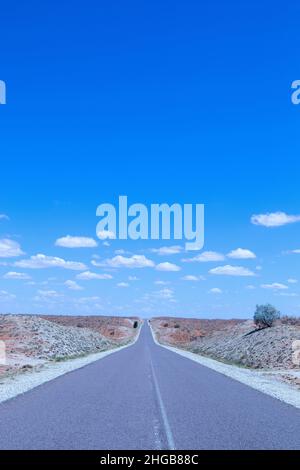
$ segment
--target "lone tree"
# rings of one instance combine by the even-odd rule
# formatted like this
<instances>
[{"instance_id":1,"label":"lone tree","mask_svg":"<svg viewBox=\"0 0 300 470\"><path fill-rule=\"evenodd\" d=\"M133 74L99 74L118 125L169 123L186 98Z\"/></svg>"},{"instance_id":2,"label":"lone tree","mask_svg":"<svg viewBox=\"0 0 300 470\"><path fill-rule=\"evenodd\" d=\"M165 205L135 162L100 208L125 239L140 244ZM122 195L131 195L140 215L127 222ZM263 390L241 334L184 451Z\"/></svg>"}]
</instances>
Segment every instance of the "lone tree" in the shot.
<instances>
[{"instance_id":1,"label":"lone tree","mask_svg":"<svg viewBox=\"0 0 300 470\"><path fill-rule=\"evenodd\" d=\"M276 308L269 304L265 304L267 305L258 305L256 306L256 310L254 316L254 321L255 323L260 329L269 327L273 326L274 322L278 319L280 318L280 313Z\"/></svg>"}]
</instances>

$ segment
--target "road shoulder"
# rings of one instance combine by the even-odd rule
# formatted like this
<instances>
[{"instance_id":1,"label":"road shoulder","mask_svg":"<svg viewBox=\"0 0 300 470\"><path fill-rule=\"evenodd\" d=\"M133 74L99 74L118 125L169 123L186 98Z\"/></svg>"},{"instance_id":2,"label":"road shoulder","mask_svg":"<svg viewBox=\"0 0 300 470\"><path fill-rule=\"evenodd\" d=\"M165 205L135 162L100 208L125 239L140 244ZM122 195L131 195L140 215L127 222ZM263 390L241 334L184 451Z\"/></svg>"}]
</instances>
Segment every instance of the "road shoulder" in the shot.
<instances>
[{"instance_id":1,"label":"road shoulder","mask_svg":"<svg viewBox=\"0 0 300 470\"><path fill-rule=\"evenodd\" d=\"M259 371L247 369L232 365L227 364L187 351L159 343L151 326L151 324L149 324L153 339L157 345L173 352L224 375L240 382L250 387L288 404L300 409L300 396L299 391L293 386L282 382L265 371Z\"/></svg>"},{"instance_id":2,"label":"road shoulder","mask_svg":"<svg viewBox=\"0 0 300 470\"><path fill-rule=\"evenodd\" d=\"M92 363L102 359L112 354L134 345L138 340L143 325L141 325L137 334L133 341L125 345L112 349L88 355L87 356L56 363L48 363L41 369L37 371L34 370L26 372L9 377L2 378L0 381L0 403L4 402L33 389L40 385L55 379L68 373L84 367Z\"/></svg>"}]
</instances>

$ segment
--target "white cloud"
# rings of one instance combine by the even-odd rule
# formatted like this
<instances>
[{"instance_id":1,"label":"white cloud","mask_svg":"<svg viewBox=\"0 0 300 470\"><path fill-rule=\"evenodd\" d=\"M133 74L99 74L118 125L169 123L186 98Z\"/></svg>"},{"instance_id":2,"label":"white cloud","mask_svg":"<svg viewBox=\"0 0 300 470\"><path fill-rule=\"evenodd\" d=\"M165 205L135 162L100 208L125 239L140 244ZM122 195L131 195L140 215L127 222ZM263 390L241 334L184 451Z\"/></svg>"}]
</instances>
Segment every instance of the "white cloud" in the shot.
<instances>
[{"instance_id":1,"label":"white cloud","mask_svg":"<svg viewBox=\"0 0 300 470\"><path fill-rule=\"evenodd\" d=\"M234 250L233 250L229 253L227 255L228 258L237 259L252 259L256 258L256 255L251 251L247 249L239 248Z\"/></svg>"},{"instance_id":2,"label":"white cloud","mask_svg":"<svg viewBox=\"0 0 300 470\"><path fill-rule=\"evenodd\" d=\"M246 289L251 290L253 290L257 288L253 285L248 285L247 284Z\"/></svg>"},{"instance_id":3,"label":"white cloud","mask_svg":"<svg viewBox=\"0 0 300 470\"><path fill-rule=\"evenodd\" d=\"M116 249L114 253L117 255L122 255L126 254L126 251L123 249Z\"/></svg>"},{"instance_id":4,"label":"white cloud","mask_svg":"<svg viewBox=\"0 0 300 470\"><path fill-rule=\"evenodd\" d=\"M288 297L297 297L300 295L296 293L294 293L281 292L277 295Z\"/></svg>"},{"instance_id":5,"label":"white cloud","mask_svg":"<svg viewBox=\"0 0 300 470\"><path fill-rule=\"evenodd\" d=\"M117 238L116 237L115 233L111 231L105 230L97 232L97 235L100 240L113 239Z\"/></svg>"},{"instance_id":6,"label":"white cloud","mask_svg":"<svg viewBox=\"0 0 300 470\"><path fill-rule=\"evenodd\" d=\"M255 215L252 216L251 219L252 224L267 227L276 227L283 226L289 224L295 223L300 221L300 215L289 215L284 212L279 212L263 214Z\"/></svg>"},{"instance_id":7,"label":"white cloud","mask_svg":"<svg viewBox=\"0 0 300 470\"><path fill-rule=\"evenodd\" d=\"M290 251L287 253L294 254L300 254L300 249L295 249Z\"/></svg>"},{"instance_id":8,"label":"white cloud","mask_svg":"<svg viewBox=\"0 0 300 470\"><path fill-rule=\"evenodd\" d=\"M37 293L38 295L34 297L34 300L38 302L41 301L54 301L62 297L63 296L56 291L54 290L38 290Z\"/></svg>"},{"instance_id":9,"label":"white cloud","mask_svg":"<svg viewBox=\"0 0 300 470\"><path fill-rule=\"evenodd\" d=\"M19 243L16 242L10 239L0 239L0 258L7 258L16 257L20 256L24 254L20 247Z\"/></svg>"},{"instance_id":10,"label":"white cloud","mask_svg":"<svg viewBox=\"0 0 300 470\"><path fill-rule=\"evenodd\" d=\"M93 248L97 247L97 242L92 238L87 237L73 236L67 235L56 240L55 245L60 247L71 248Z\"/></svg>"},{"instance_id":11,"label":"white cloud","mask_svg":"<svg viewBox=\"0 0 300 470\"><path fill-rule=\"evenodd\" d=\"M9 220L9 217L5 214L0 214L0 220Z\"/></svg>"},{"instance_id":12,"label":"white cloud","mask_svg":"<svg viewBox=\"0 0 300 470\"><path fill-rule=\"evenodd\" d=\"M185 281L197 281L204 280L206 279L202 276L190 275L186 275L181 278L181 279Z\"/></svg>"},{"instance_id":13,"label":"white cloud","mask_svg":"<svg viewBox=\"0 0 300 470\"><path fill-rule=\"evenodd\" d=\"M169 285L170 283L169 281L157 280L154 282L154 284L159 285Z\"/></svg>"},{"instance_id":14,"label":"white cloud","mask_svg":"<svg viewBox=\"0 0 300 470\"><path fill-rule=\"evenodd\" d=\"M138 302L147 303L147 307L154 303L160 302L163 300L165 300L169 302L177 302L174 298L174 290L171 288L165 287L161 289L156 291L150 292L145 294L142 299L136 301Z\"/></svg>"},{"instance_id":15,"label":"white cloud","mask_svg":"<svg viewBox=\"0 0 300 470\"><path fill-rule=\"evenodd\" d=\"M297 284L298 282L298 280L297 279L289 278L287 282L291 284Z\"/></svg>"},{"instance_id":16,"label":"white cloud","mask_svg":"<svg viewBox=\"0 0 300 470\"><path fill-rule=\"evenodd\" d=\"M38 294L46 297L61 297L61 293L60 295L57 291L53 290L38 290Z\"/></svg>"},{"instance_id":17,"label":"white cloud","mask_svg":"<svg viewBox=\"0 0 300 470\"><path fill-rule=\"evenodd\" d=\"M163 299L172 299L174 295L174 293L173 289L168 288L164 288L156 292L156 293L154 294Z\"/></svg>"},{"instance_id":18,"label":"white cloud","mask_svg":"<svg viewBox=\"0 0 300 470\"><path fill-rule=\"evenodd\" d=\"M92 260L91 263L94 267L103 267L104 265L104 263L102 262L97 262L99 261Z\"/></svg>"},{"instance_id":19,"label":"white cloud","mask_svg":"<svg viewBox=\"0 0 300 470\"><path fill-rule=\"evenodd\" d=\"M239 266L236 266L226 265L224 266L220 266L210 270L209 273L212 274L218 275L237 276L255 276L254 272L253 272L247 268Z\"/></svg>"},{"instance_id":20,"label":"white cloud","mask_svg":"<svg viewBox=\"0 0 300 470\"><path fill-rule=\"evenodd\" d=\"M15 272L12 271L7 273L3 276L4 279L21 280L30 280L31 278L32 277L25 273Z\"/></svg>"},{"instance_id":21,"label":"white cloud","mask_svg":"<svg viewBox=\"0 0 300 470\"><path fill-rule=\"evenodd\" d=\"M100 274L89 271L84 271L86 272L81 273L76 276L77 279L82 280L105 280L112 279L113 277L112 275L108 274Z\"/></svg>"},{"instance_id":22,"label":"white cloud","mask_svg":"<svg viewBox=\"0 0 300 470\"><path fill-rule=\"evenodd\" d=\"M140 279L138 277L134 276L128 276L128 280L131 281L137 281Z\"/></svg>"},{"instance_id":23,"label":"white cloud","mask_svg":"<svg viewBox=\"0 0 300 470\"><path fill-rule=\"evenodd\" d=\"M117 285L117 287L126 288L130 286L130 284L125 282L119 282Z\"/></svg>"},{"instance_id":24,"label":"white cloud","mask_svg":"<svg viewBox=\"0 0 300 470\"><path fill-rule=\"evenodd\" d=\"M279 290L283 290L288 289L288 286L284 285L286 284L278 283L274 283L270 284L263 284L262 283L261 288L266 289Z\"/></svg>"},{"instance_id":25,"label":"white cloud","mask_svg":"<svg viewBox=\"0 0 300 470\"><path fill-rule=\"evenodd\" d=\"M163 247L156 249L152 249L151 251L156 254L164 256L165 255L169 255L178 254L183 251L183 248L181 246L177 245L173 246L165 247Z\"/></svg>"},{"instance_id":26,"label":"white cloud","mask_svg":"<svg viewBox=\"0 0 300 470\"><path fill-rule=\"evenodd\" d=\"M0 301L6 301L11 300L16 298L17 297L13 294L11 294L4 290L0 290Z\"/></svg>"},{"instance_id":27,"label":"white cloud","mask_svg":"<svg viewBox=\"0 0 300 470\"><path fill-rule=\"evenodd\" d=\"M89 303L93 303L98 302L102 300L100 297L96 296L91 296L87 297L82 297L77 300L77 304L78 302L80 305ZM96 307L99 308L99 305Z\"/></svg>"},{"instance_id":28,"label":"white cloud","mask_svg":"<svg viewBox=\"0 0 300 470\"><path fill-rule=\"evenodd\" d=\"M219 288L213 288L209 290L209 293L216 294L221 294L224 292Z\"/></svg>"},{"instance_id":29,"label":"white cloud","mask_svg":"<svg viewBox=\"0 0 300 470\"><path fill-rule=\"evenodd\" d=\"M75 270L82 271L87 268L83 263L79 262L71 261L67 261L61 258L49 256L42 254L36 254L38 255L32 256L28 259L15 262L15 266L23 268L36 269L57 268L61 268L71 270Z\"/></svg>"},{"instance_id":30,"label":"white cloud","mask_svg":"<svg viewBox=\"0 0 300 470\"><path fill-rule=\"evenodd\" d=\"M102 266L108 266L112 268L139 268L154 267L155 265L153 261L147 258L143 255L134 255L130 257L125 257L121 255L118 255L111 259L109 259L105 260Z\"/></svg>"},{"instance_id":31,"label":"white cloud","mask_svg":"<svg viewBox=\"0 0 300 470\"><path fill-rule=\"evenodd\" d=\"M161 263L156 266L156 270L160 271L169 272L173 272L180 271L181 269L178 265L168 262L163 262L165 263Z\"/></svg>"},{"instance_id":32,"label":"white cloud","mask_svg":"<svg viewBox=\"0 0 300 470\"><path fill-rule=\"evenodd\" d=\"M184 259L181 261L188 262L210 262L223 261L225 258L226 257L222 254L217 252L211 251L206 251L192 258L188 259Z\"/></svg>"},{"instance_id":33,"label":"white cloud","mask_svg":"<svg viewBox=\"0 0 300 470\"><path fill-rule=\"evenodd\" d=\"M76 282L77 281L70 280L68 280L64 283L67 288L74 291L80 291L84 289Z\"/></svg>"}]
</instances>

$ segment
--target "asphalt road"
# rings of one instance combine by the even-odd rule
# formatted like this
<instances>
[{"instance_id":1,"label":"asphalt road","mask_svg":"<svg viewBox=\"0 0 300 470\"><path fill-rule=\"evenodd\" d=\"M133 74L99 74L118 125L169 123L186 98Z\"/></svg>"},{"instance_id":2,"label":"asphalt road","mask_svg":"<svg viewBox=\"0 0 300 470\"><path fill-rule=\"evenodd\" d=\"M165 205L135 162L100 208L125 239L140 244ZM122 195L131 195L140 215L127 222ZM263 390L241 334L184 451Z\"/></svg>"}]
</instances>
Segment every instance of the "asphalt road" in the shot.
<instances>
[{"instance_id":1,"label":"asphalt road","mask_svg":"<svg viewBox=\"0 0 300 470\"><path fill-rule=\"evenodd\" d=\"M300 411L277 400L163 348L155 344L148 325L144 325L136 344L80 369L67 374L0 405L0 449L146 449L284 449L300 449Z\"/></svg>"}]
</instances>

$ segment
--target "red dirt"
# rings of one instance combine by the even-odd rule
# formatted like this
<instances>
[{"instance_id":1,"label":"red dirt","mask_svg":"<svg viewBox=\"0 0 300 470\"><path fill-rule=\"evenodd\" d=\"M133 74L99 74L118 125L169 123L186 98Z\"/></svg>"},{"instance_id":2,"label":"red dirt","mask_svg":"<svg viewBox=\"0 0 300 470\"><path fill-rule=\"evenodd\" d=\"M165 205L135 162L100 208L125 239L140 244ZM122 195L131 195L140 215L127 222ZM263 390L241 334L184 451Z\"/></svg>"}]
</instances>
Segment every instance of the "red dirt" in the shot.
<instances>
[{"instance_id":1,"label":"red dirt","mask_svg":"<svg viewBox=\"0 0 300 470\"><path fill-rule=\"evenodd\" d=\"M88 328L98 332L107 338L115 341L129 339L135 335L136 331L133 327L135 321L139 321L138 317L132 317L126 318L122 317L88 316L57 316L52 315L44 316L42 314L41 318L57 323L64 326L71 326L81 328Z\"/></svg>"},{"instance_id":2,"label":"red dirt","mask_svg":"<svg viewBox=\"0 0 300 470\"><path fill-rule=\"evenodd\" d=\"M110 345L105 347L113 347L125 344L134 338L138 330L134 328L135 322L141 323L139 319L134 317L129 318L90 316L45 316L31 315L27 316L9 315L0 315L0 340L4 342L6 347L6 365L0 364L0 376L7 374L13 374L21 370L33 367L36 367L45 362L47 354L42 351L51 351L54 345L53 341L57 344L62 339L60 333L57 340L48 337L39 330L39 320L46 320L59 326L70 327L75 327L81 334L85 333L99 336L99 342L101 337Z\"/></svg>"},{"instance_id":3,"label":"red dirt","mask_svg":"<svg viewBox=\"0 0 300 470\"><path fill-rule=\"evenodd\" d=\"M229 320L220 320L194 319L182 318L158 317L151 320L151 322L155 329L160 340L172 345L182 345L191 343L191 342L209 335L216 331L227 330L235 326L244 322L244 320L233 319Z\"/></svg>"}]
</instances>

